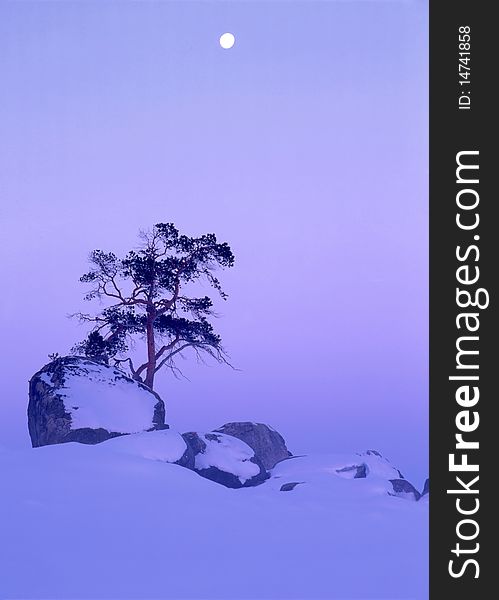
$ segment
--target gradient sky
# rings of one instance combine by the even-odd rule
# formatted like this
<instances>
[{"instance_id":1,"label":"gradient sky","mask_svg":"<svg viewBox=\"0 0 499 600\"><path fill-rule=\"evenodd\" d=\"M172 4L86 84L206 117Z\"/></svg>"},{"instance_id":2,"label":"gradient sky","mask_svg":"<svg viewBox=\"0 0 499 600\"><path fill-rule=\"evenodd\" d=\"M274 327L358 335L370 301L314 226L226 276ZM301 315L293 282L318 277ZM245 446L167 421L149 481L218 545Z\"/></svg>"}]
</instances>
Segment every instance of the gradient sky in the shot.
<instances>
[{"instance_id":1,"label":"gradient sky","mask_svg":"<svg viewBox=\"0 0 499 600\"><path fill-rule=\"evenodd\" d=\"M2 396L0 407L0 446L29 445L26 423L27 381L52 352L65 353L85 332L66 315L87 308L82 301L83 287L78 281L91 248L124 252L135 245L137 230L170 220L192 236L212 231L232 245L237 258L236 267L222 276L231 299L218 307L223 316L217 323L237 371L187 361L181 365L189 381L159 376L157 386L167 405L169 422L181 431L212 428L230 420L267 421L284 434L293 453L378 449L419 486L427 474L428 215L427 210L427 1L244 1L166 2L1 2L0 7L0 183L2 258L1 264ZM230 50L221 49L217 40L224 31L234 32L237 44Z\"/></svg>"}]
</instances>

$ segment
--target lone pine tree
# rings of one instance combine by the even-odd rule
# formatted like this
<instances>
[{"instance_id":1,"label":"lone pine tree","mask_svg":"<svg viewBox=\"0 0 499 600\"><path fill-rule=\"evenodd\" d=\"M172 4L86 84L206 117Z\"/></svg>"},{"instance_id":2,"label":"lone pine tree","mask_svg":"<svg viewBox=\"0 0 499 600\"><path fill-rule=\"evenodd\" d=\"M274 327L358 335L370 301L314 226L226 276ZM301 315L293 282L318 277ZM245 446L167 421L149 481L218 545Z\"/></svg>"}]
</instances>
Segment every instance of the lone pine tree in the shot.
<instances>
[{"instance_id":1,"label":"lone pine tree","mask_svg":"<svg viewBox=\"0 0 499 600\"><path fill-rule=\"evenodd\" d=\"M84 299L108 301L109 305L95 315L80 313L76 315L83 321L93 323L93 327L86 339L72 350L107 362L112 358L117 365L126 363L133 378L153 389L156 373L165 367L178 371L175 361L183 351L191 350L200 358L206 354L221 362L227 363L226 354L221 344L221 338L214 330L208 318L214 315L212 299L208 296L198 297L192 294L200 280L206 280L224 301L227 297L214 273L219 269L234 266L234 256L228 243L218 243L215 234L207 234L197 237L182 236L173 223L158 223L150 232L141 234L141 244L138 250L132 250L123 258L118 258L114 253L95 250L90 254L91 270L79 279L93 287ZM139 365L135 365L130 355L130 347L135 338L144 342L146 359Z\"/></svg>"}]
</instances>

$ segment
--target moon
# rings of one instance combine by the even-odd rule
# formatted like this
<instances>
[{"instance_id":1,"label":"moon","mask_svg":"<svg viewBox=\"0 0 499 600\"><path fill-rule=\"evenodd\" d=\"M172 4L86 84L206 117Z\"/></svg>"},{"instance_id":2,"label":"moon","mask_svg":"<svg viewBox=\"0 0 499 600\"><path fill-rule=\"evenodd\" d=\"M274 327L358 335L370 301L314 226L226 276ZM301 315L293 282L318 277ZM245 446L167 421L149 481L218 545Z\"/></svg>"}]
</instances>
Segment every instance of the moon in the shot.
<instances>
[{"instance_id":1,"label":"moon","mask_svg":"<svg viewBox=\"0 0 499 600\"><path fill-rule=\"evenodd\" d=\"M235 36L231 33L228 32L221 35L220 38L219 43L220 41L220 46L224 49L229 49L233 47L235 43Z\"/></svg>"}]
</instances>

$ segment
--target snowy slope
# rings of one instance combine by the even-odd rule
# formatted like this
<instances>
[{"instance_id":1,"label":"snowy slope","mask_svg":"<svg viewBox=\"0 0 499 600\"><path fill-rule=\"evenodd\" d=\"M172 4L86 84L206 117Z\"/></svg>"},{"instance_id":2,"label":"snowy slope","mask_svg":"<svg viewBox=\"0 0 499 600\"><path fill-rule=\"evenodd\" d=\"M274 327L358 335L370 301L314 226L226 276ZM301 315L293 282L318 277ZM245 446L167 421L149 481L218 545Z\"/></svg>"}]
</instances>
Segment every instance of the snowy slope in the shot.
<instances>
[{"instance_id":1,"label":"snowy slope","mask_svg":"<svg viewBox=\"0 0 499 600\"><path fill-rule=\"evenodd\" d=\"M385 478L379 474L360 479L343 478L334 470L358 455L294 458L278 464L267 482L255 488L227 489L182 467L165 462L164 450L170 459L181 451L180 439L170 434L163 438L154 433L153 449L143 446L143 437L120 438L94 446L71 443L44 447L19 453L0 451L1 492L0 598L23 599L166 599L217 600L422 599L427 598L427 503L411 502L387 495ZM289 492L279 491L282 482L307 481Z\"/></svg>"}]
</instances>

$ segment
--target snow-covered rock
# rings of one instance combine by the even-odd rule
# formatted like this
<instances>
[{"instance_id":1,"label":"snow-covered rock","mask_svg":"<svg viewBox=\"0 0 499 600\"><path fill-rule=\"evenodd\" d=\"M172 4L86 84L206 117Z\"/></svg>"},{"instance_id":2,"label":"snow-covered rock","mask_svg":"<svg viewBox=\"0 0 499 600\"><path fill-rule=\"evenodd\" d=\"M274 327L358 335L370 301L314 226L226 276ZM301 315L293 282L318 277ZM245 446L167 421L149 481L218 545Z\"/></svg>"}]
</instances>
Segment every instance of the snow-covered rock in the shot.
<instances>
[{"instance_id":1,"label":"snow-covered rock","mask_svg":"<svg viewBox=\"0 0 499 600\"><path fill-rule=\"evenodd\" d=\"M189 432L182 435L184 439L192 451L194 458L194 470L202 476L230 488L248 487L258 485L268 478L268 474L260 461L256 458L253 450L244 442L234 437L220 433L205 433Z\"/></svg>"},{"instance_id":2,"label":"snow-covered rock","mask_svg":"<svg viewBox=\"0 0 499 600\"><path fill-rule=\"evenodd\" d=\"M293 457L278 464L271 472L271 478L267 485L277 490L301 493L303 487L328 489L335 493L339 490L350 491L353 497L358 493L364 493L368 489L370 495L392 496L412 500L418 500L420 495L414 486L402 477L400 471L391 465L388 460L375 450L361 453L342 455L322 455L318 457L304 456Z\"/></svg>"},{"instance_id":3,"label":"snow-covered rock","mask_svg":"<svg viewBox=\"0 0 499 600\"><path fill-rule=\"evenodd\" d=\"M271 469L279 462L293 455L287 448L284 438L276 431L271 427L265 424L250 422L230 422L215 430L217 432L233 436L241 440L251 447L255 453L256 458L261 461L265 469Z\"/></svg>"},{"instance_id":4,"label":"snow-covered rock","mask_svg":"<svg viewBox=\"0 0 499 600\"><path fill-rule=\"evenodd\" d=\"M145 459L177 464L192 469L194 466L194 457L181 434L170 429L159 430L132 434L111 438L105 442L107 448L115 452Z\"/></svg>"},{"instance_id":5,"label":"snow-covered rock","mask_svg":"<svg viewBox=\"0 0 499 600\"><path fill-rule=\"evenodd\" d=\"M375 450L366 450L368 451L358 453L355 455L362 459L367 468L369 473L372 475L388 479L393 478L397 478L404 479L404 477L400 471L400 470L394 467L387 458L383 457L381 453Z\"/></svg>"},{"instance_id":6,"label":"snow-covered rock","mask_svg":"<svg viewBox=\"0 0 499 600\"><path fill-rule=\"evenodd\" d=\"M87 444L94 444L124 434L165 428L165 408L163 402L158 395L145 386L133 380L116 368L81 357L70 356L58 358L46 365L31 378L29 386L28 427L33 447L75 441Z\"/></svg>"}]
</instances>

